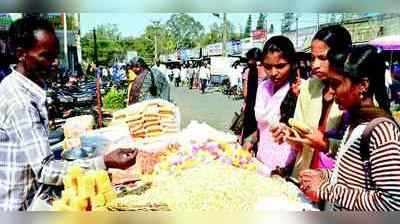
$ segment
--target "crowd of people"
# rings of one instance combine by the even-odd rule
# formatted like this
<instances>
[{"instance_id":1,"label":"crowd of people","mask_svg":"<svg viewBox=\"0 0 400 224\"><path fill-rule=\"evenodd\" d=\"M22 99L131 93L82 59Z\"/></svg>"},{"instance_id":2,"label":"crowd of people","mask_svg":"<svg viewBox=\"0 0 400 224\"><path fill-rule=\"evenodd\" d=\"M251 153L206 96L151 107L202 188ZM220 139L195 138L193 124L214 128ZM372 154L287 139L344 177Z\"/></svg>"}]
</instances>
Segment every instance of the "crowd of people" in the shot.
<instances>
[{"instance_id":1,"label":"crowd of people","mask_svg":"<svg viewBox=\"0 0 400 224\"><path fill-rule=\"evenodd\" d=\"M300 189L313 201L319 204L321 208L339 210L352 210L387 211L400 209L399 187L400 177L397 173L400 169L400 129L390 112L390 102L385 84L385 62L382 54L373 46L352 46L351 34L339 24L323 28L316 33L311 44L311 77L302 74L293 45L289 39L283 36L272 37L266 42L262 51L256 50L248 53L248 58L255 58L257 62L250 63L244 110L244 125L241 138L241 142L245 148L252 151L258 160L266 165L265 172L284 176L299 184ZM290 120L303 124L306 128L300 133L295 130ZM257 67L251 64L261 63L266 74L265 78L260 78Z\"/></svg>"},{"instance_id":2,"label":"crowd of people","mask_svg":"<svg viewBox=\"0 0 400 224\"><path fill-rule=\"evenodd\" d=\"M323 28L316 33L311 44L311 72L304 68L305 61L300 60L292 42L286 36L275 36L266 41L263 49L252 49L248 52L243 86L245 99L243 104L244 126L239 140L244 148L252 152L257 159L265 165L265 172L286 177L297 183L308 198L326 209L332 205L333 210L400 211L400 128L391 115L388 93L385 83L385 63L382 56L375 47L369 45L356 47L352 46L351 34L339 24ZM27 210L42 185L59 185L61 181L57 177L75 162L68 162L54 170L48 161L53 160L48 141L48 116L43 82L51 77L56 66L59 44L52 24L40 17L28 16L15 21L10 28L8 44L10 72L2 72L0 89L0 176L0 210ZM192 65L171 69L172 77L157 64L151 69L140 56L129 61L125 70L129 86L128 105L148 99L159 98L170 100L169 82L175 81L177 88L183 78L190 88L199 87L204 94L210 75L209 67L204 63L198 68ZM135 155L134 151L118 149L102 157L93 159L84 165L98 169L113 168L125 169L134 163ZM293 121L303 124L306 128L294 129Z\"/></svg>"},{"instance_id":3,"label":"crowd of people","mask_svg":"<svg viewBox=\"0 0 400 224\"><path fill-rule=\"evenodd\" d=\"M182 87L186 86L190 89L198 88L204 95L208 84L210 83L211 73L209 64L206 62L197 63L188 62L182 65L178 64L174 64L161 66L158 61L156 68L158 68L162 73L166 74L169 79L169 82L175 84L175 87Z\"/></svg>"}]
</instances>

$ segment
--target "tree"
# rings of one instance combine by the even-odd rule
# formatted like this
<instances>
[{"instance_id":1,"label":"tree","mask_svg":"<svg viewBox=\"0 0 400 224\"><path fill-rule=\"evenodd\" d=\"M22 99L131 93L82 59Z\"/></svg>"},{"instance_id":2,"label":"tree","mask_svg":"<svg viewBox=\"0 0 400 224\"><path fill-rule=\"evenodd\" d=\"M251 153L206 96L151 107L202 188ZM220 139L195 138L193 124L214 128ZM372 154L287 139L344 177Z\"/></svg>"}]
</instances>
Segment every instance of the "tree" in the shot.
<instances>
[{"instance_id":1,"label":"tree","mask_svg":"<svg viewBox=\"0 0 400 224\"><path fill-rule=\"evenodd\" d=\"M96 32L98 55L98 63L104 65L109 65L113 63L115 58L119 59L123 58L126 51L124 50L123 45L121 41L121 35L116 24L106 24L104 25L100 25L96 27ZM83 58L89 61L94 61L93 54L94 45L93 32L89 32L82 37L81 42Z\"/></svg>"},{"instance_id":2,"label":"tree","mask_svg":"<svg viewBox=\"0 0 400 224\"><path fill-rule=\"evenodd\" d=\"M251 13L248 17L246 24L246 25L243 37L246 38L250 37L251 32L252 28L252 18Z\"/></svg>"},{"instance_id":3,"label":"tree","mask_svg":"<svg viewBox=\"0 0 400 224\"><path fill-rule=\"evenodd\" d=\"M282 20L281 32L283 33L288 32L291 30L292 25L295 21L294 13L286 13L285 12L284 17Z\"/></svg>"},{"instance_id":4,"label":"tree","mask_svg":"<svg viewBox=\"0 0 400 224\"><path fill-rule=\"evenodd\" d=\"M274 33L274 25L272 24L270 24L269 33Z\"/></svg>"},{"instance_id":5,"label":"tree","mask_svg":"<svg viewBox=\"0 0 400 224\"><path fill-rule=\"evenodd\" d=\"M208 33L204 34L200 41L201 45L202 46L206 46L210 44L221 42L222 42L223 28L223 24L214 23L210 26L210 30ZM227 41L232 40L240 39L240 33L235 33L235 27L233 23L228 20L227 21Z\"/></svg>"},{"instance_id":6,"label":"tree","mask_svg":"<svg viewBox=\"0 0 400 224\"><path fill-rule=\"evenodd\" d=\"M265 26L265 22L266 18L265 14L261 13L260 12L259 17L257 21L257 24L256 29L263 29L267 28Z\"/></svg>"},{"instance_id":7,"label":"tree","mask_svg":"<svg viewBox=\"0 0 400 224\"><path fill-rule=\"evenodd\" d=\"M184 13L177 14L173 14L166 23L167 29L172 35L174 37L176 45L176 49L185 48L192 48L196 46L196 43L198 43L204 31L204 28L202 24L189 15Z\"/></svg>"},{"instance_id":8,"label":"tree","mask_svg":"<svg viewBox=\"0 0 400 224\"><path fill-rule=\"evenodd\" d=\"M207 46L207 45L219 42L223 41L222 40L222 33L220 27L221 26L217 23L213 23L210 27L210 31L207 33L203 35L200 42L201 46Z\"/></svg>"}]
</instances>

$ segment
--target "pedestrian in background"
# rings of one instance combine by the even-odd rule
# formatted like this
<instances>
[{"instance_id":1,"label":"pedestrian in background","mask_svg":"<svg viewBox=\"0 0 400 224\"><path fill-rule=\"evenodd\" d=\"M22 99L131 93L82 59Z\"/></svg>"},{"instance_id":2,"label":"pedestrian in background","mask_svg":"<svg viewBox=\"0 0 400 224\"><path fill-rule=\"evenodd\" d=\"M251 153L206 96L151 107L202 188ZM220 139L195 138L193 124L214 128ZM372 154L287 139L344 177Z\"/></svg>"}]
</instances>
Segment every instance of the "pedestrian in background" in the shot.
<instances>
[{"instance_id":1,"label":"pedestrian in background","mask_svg":"<svg viewBox=\"0 0 400 224\"><path fill-rule=\"evenodd\" d=\"M210 78L210 71L206 64L204 64L200 67L199 74L199 78L201 82L201 90L202 94L204 94L207 87L207 82Z\"/></svg>"},{"instance_id":2,"label":"pedestrian in background","mask_svg":"<svg viewBox=\"0 0 400 224\"><path fill-rule=\"evenodd\" d=\"M181 70L179 66L180 65L175 65L175 68L173 70L173 75L175 82L175 86L178 87L179 87L181 80Z\"/></svg>"}]
</instances>

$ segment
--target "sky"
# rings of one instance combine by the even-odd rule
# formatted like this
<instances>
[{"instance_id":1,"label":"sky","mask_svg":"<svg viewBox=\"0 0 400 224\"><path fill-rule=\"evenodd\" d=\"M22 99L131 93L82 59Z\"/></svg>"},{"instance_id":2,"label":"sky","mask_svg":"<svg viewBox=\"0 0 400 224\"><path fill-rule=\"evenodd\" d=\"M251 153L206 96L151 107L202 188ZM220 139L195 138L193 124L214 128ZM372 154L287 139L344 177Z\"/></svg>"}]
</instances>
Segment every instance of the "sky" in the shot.
<instances>
[{"instance_id":1,"label":"sky","mask_svg":"<svg viewBox=\"0 0 400 224\"><path fill-rule=\"evenodd\" d=\"M139 36L143 33L146 26L151 24L154 21L160 21L164 24L172 14L168 13L154 14L156 13L81 13L80 17L81 19L81 31L83 35L88 32L98 25L103 24L116 24L124 37L133 36ZM212 13L188 13L197 20L202 23L207 32L213 23L222 23L222 19L213 16ZM239 31L239 27L244 30L249 13L227 13L227 19L234 24L237 32ZM317 13L303 13L299 15L299 28L315 25L317 24ZM283 13L267 13L267 24L274 24L274 29L278 31L281 25L281 20L283 17ZM255 29L257 18L258 20L259 15L258 13L251 13L253 29ZM320 22L327 22L330 16L326 14L320 14Z\"/></svg>"}]
</instances>

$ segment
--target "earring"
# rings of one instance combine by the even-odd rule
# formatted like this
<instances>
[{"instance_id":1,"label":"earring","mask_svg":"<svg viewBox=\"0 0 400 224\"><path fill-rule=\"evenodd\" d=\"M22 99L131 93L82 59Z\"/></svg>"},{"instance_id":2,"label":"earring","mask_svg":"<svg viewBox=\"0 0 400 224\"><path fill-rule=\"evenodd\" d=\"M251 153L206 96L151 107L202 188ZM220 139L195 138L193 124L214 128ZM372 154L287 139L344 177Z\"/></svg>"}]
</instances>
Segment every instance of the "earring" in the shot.
<instances>
[{"instance_id":1,"label":"earring","mask_svg":"<svg viewBox=\"0 0 400 224\"><path fill-rule=\"evenodd\" d=\"M364 97L364 93L362 92L360 92L360 99L363 99Z\"/></svg>"}]
</instances>

